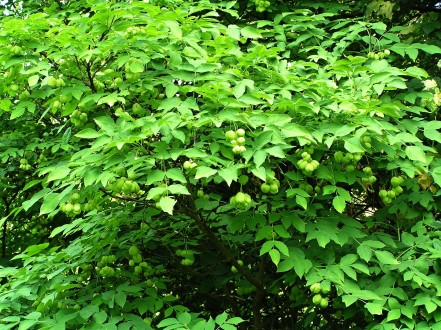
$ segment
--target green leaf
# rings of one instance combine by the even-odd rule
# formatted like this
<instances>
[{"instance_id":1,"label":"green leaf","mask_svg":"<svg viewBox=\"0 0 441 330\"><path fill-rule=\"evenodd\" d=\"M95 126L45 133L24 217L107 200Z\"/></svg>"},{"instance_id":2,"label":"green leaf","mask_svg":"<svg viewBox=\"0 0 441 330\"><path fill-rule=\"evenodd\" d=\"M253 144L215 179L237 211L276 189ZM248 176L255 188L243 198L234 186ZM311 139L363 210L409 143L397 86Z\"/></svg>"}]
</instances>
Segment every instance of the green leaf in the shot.
<instances>
[{"instance_id":1,"label":"green leaf","mask_svg":"<svg viewBox=\"0 0 441 330\"><path fill-rule=\"evenodd\" d=\"M345 198L341 196L335 196L332 203L333 205L333 206L337 212L341 213L345 210L346 204Z\"/></svg>"},{"instance_id":2,"label":"green leaf","mask_svg":"<svg viewBox=\"0 0 441 330\"><path fill-rule=\"evenodd\" d=\"M382 315L383 309L383 303L379 302L369 302L364 305L367 310L373 315Z\"/></svg>"},{"instance_id":3,"label":"green leaf","mask_svg":"<svg viewBox=\"0 0 441 330\"><path fill-rule=\"evenodd\" d=\"M26 211L32 206L40 199L51 191L51 189L47 188L45 188L43 189L37 193L35 193L32 197L32 198L27 201L23 202L22 206L25 211Z\"/></svg>"},{"instance_id":4,"label":"green leaf","mask_svg":"<svg viewBox=\"0 0 441 330\"><path fill-rule=\"evenodd\" d=\"M286 256L289 256L289 252L288 248L286 244L280 241L274 241L274 245L280 252Z\"/></svg>"},{"instance_id":5,"label":"green leaf","mask_svg":"<svg viewBox=\"0 0 441 330\"><path fill-rule=\"evenodd\" d=\"M361 144L360 139L356 137L352 137L350 138L346 138L344 143L344 147L348 152L352 153L363 152L365 151Z\"/></svg>"},{"instance_id":6,"label":"green leaf","mask_svg":"<svg viewBox=\"0 0 441 330\"><path fill-rule=\"evenodd\" d=\"M49 174L47 178L47 182L48 182L65 178L67 177L71 170L66 166L59 166L61 167L57 167L50 173Z\"/></svg>"},{"instance_id":7,"label":"green leaf","mask_svg":"<svg viewBox=\"0 0 441 330\"><path fill-rule=\"evenodd\" d=\"M410 146L406 147L406 154L409 159L415 161L419 161L423 163L427 163L427 159L425 154L421 147L413 146Z\"/></svg>"},{"instance_id":8,"label":"green leaf","mask_svg":"<svg viewBox=\"0 0 441 330\"><path fill-rule=\"evenodd\" d=\"M178 181L182 183L186 183L187 181L181 169L179 168L174 168L167 170L167 172L165 174L166 177L172 180ZM158 178L161 177L159 180L153 182L162 181L163 179L163 175L160 173L164 173L162 171L158 171Z\"/></svg>"},{"instance_id":9,"label":"green leaf","mask_svg":"<svg viewBox=\"0 0 441 330\"><path fill-rule=\"evenodd\" d=\"M129 67L130 71L134 73L140 73L144 72L144 63L140 60L136 60L131 62L130 61Z\"/></svg>"},{"instance_id":10,"label":"green leaf","mask_svg":"<svg viewBox=\"0 0 441 330\"><path fill-rule=\"evenodd\" d=\"M159 203L160 208L165 212L171 214L169 215L173 215L173 212L174 206L177 202L176 200L172 198L167 196L164 196L160 198Z\"/></svg>"},{"instance_id":11,"label":"green leaf","mask_svg":"<svg viewBox=\"0 0 441 330\"><path fill-rule=\"evenodd\" d=\"M25 111L25 107L18 104L15 108L11 113L10 118L10 120L12 120L22 116L23 115Z\"/></svg>"},{"instance_id":12,"label":"green leaf","mask_svg":"<svg viewBox=\"0 0 441 330\"><path fill-rule=\"evenodd\" d=\"M220 324L218 325L224 324L228 317L228 314L226 312L222 312L224 313L218 315L215 319L216 324Z\"/></svg>"},{"instance_id":13,"label":"green leaf","mask_svg":"<svg viewBox=\"0 0 441 330\"><path fill-rule=\"evenodd\" d=\"M231 186L231 183L238 180L238 176L239 168L242 166L238 165L230 165L229 167L219 170L218 173L224 180L226 182L228 186Z\"/></svg>"},{"instance_id":14,"label":"green leaf","mask_svg":"<svg viewBox=\"0 0 441 330\"><path fill-rule=\"evenodd\" d=\"M273 249L269 251L269 254L271 259L276 266L279 264L280 260L280 252L278 250L274 249Z\"/></svg>"},{"instance_id":15,"label":"green leaf","mask_svg":"<svg viewBox=\"0 0 441 330\"><path fill-rule=\"evenodd\" d=\"M99 133L93 129L89 128L87 128L83 130L74 135L75 136L79 138L88 139L94 139L99 137L103 135L100 133Z\"/></svg>"},{"instance_id":16,"label":"green leaf","mask_svg":"<svg viewBox=\"0 0 441 330\"><path fill-rule=\"evenodd\" d=\"M273 250L274 245L274 241L269 241L265 242L262 246L260 250L260 256L264 255L264 254L269 252L272 248Z\"/></svg>"},{"instance_id":17,"label":"green leaf","mask_svg":"<svg viewBox=\"0 0 441 330\"><path fill-rule=\"evenodd\" d=\"M431 174L435 183L439 186L441 186L441 166L437 166L439 167L435 167L431 172Z\"/></svg>"},{"instance_id":18,"label":"green leaf","mask_svg":"<svg viewBox=\"0 0 441 330\"><path fill-rule=\"evenodd\" d=\"M126 302L127 296L124 292L120 291L118 292L117 292L115 296L115 300L116 304L120 306L120 307L124 307L124 306Z\"/></svg>"},{"instance_id":19,"label":"green leaf","mask_svg":"<svg viewBox=\"0 0 441 330\"><path fill-rule=\"evenodd\" d=\"M285 272L289 271L294 268L295 264L293 260L291 259L286 259L284 260L278 264L277 271L278 272Z\"/></svg>"},{"instance_id":20,"label":"green leaf","mask_svg":"<svg viewBox=\"0 0 441 330\"><path fill-rule=\"evenodd\" d=\"M28 83L30 87L31 87L35 86L38 82L39 78L39 75L33 75L28 78Z\"/></svg>"},{"instance_id":21,"label":"green leaf","mask_svg":"<svg viewBox=\"0 0 441 330\"><path fill-rule=\"evenodd\" d=\"M388 312L387 320L388 322L391 321L399 319L401 317L401 313L400 309L393 309Z\"/></svg>"},{"instance_id":22,"label":"green leaf","mask_svg":"<svg viewBox=\"0 0 441 330\"><path fill-rule=\"evenodd\" d=\"M179 321L182 325L186 325L190 324L192 317L191 319L191 315L187 312L184 312L177 315L178 322Z\"/></svg>"},{"instance_id":23,"label":"green leaf","mask_svg":"<svg viewBox=\"0 0 441 330\"><path fill-rule=\"evenodd\" d=\"M254 153L253 158L256 168L258 168L265 162L267 154L264 150L259 150Z\"/></svg>"},{"instance_id":24,"label":"green leaf","mask_svg":"<svg viewBox=\"0 0 441 330\"><path fill-rule=\"evenodd\" d=\"M374 251L375 254L379 262L383 264L396 265L400 263L396 260L396 259L391 252L387 251Z\"/></svg>"},{"instance_id":25,"label":"green leaf","mask_svg":"<svg viewBox=\"0 0 441 330\"><path fill-rule=\"evenodd\" d=\"M296 195L296 199L295 199L297 204L303 208L305 210L307 210L308 206L308 202L306 198L302 196L298 195Z\"/></svg>"},{"instance_id":26,"label":"green leaf","mask_svg":"<svg viewBox=\"0 0 441 330\"><path fill-rule=\"evenodd\" d=\"M190 195L190 194L186 186L179 184L172 184L167 187L167 189L171 194L175 194Z\"/></svg>"},{"instance_id":27,"label":"green leaf","mask_svg":"<svg viewBox=\"0 0 441 330\"><path fill-rule=\"evenodd\" d=\"M107 313L104 311L99 311L93 315L94 320L99 324L103 324L107 318Z\"/></svg>"},{"instance_id":28,"label":"green leaf","mask_svg":"<svg viewBox=\"0 0 441 330\"><path fill-rule=\"evenodd\" d=\"M173 35L178 39L182 39L182 32L181 28L178 23L179 22L173 21L164 21L164 22L170 30Z\"/></svg>"},{"instance_id":29,"label":"green leaf","mask_svg":"<svg viewBox=\"0 0 441 330\"><path fill-rule=\"evenodd\" d=\"M255 39L262 38L262 36L258 30L250 26L247 26L243 28L242 27L241 32L242 36L246 38Z\"/></svg>"},{"instance_id":30,"label":"green leaf","mask_svg":"<svg viewBox=\"0 0 441 330\"><path fill-rule=\"evenodd\" d=\"M40 215L47 214L53 212L57 207L59 203L59 194L54 193L50 193L46 195L45 196L43 202L40 209Z\"/></svg>"},{"instance_id":31,"label":"green leaf","mask_svg":"<svg viewBox=\"0 0 441 330\"><path fill-rule=\"evenodd\" d=\"M197 179L209 177L214 176L218 171L209 167L205 166L198 166L196 172L195 179Z\"/></svg>"}]
</instances>

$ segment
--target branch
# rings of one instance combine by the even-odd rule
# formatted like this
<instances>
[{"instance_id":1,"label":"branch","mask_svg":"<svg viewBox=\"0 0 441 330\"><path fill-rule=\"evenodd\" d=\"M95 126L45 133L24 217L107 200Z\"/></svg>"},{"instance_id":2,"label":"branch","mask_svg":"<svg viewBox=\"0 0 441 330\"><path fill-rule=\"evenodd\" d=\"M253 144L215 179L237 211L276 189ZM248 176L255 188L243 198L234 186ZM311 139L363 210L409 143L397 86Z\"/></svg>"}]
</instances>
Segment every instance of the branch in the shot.
<instances>
[{"instance_id":1,"label":"branch","mask_svg":"<svg viewBox=\"0 0 441 330\"><path fill-rule=\"evenodd\" d=\"M196 211L195 212L196 208L192 197L187 197L184 203L187 207L185 208L184 213L196 222L197 226L202 230L215 246L224 256L227 262L229 262L237 269L240 274L258 289L263 289L263 285L262 281L255 277L251 271L246 267L240 265L227 247L223 243L211 230L211 229L204 220L200 213Z\"/></svg>"}]
</instances>

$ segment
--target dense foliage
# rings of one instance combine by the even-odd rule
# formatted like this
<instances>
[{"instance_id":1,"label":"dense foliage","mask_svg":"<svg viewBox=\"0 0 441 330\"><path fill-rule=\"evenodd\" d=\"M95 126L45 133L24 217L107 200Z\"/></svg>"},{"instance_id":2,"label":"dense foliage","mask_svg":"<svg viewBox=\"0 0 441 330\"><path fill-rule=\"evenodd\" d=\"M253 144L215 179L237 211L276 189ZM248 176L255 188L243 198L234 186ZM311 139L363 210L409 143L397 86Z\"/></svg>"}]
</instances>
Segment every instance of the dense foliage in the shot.
<instances>
[{"instance_id":1,"label":"dense foliage","mask_svg":"<svg viewBox=\"0 0 441 330\"><path fill-rule=\"evenodd\" d=\"M403 12L404 1L317 2L241 1L122 1L86 0L78 1L5 2L6 14L0 19L0 126L0 210L1 240L0 279L0 328L7 329L441 329L441 230L440 226L441 190L441 121L437 119L441 104L441 20L434 4Z\"/></svg>"}]
</instances>

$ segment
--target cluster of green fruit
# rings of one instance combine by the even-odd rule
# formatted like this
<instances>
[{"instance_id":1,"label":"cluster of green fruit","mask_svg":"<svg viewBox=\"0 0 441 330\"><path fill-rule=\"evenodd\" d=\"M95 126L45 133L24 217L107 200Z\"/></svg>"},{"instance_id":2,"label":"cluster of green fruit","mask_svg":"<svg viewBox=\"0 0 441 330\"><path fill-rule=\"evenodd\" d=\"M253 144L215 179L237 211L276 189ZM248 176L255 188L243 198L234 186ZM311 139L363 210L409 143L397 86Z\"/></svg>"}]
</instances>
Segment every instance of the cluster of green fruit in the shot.
<instances>
[{"instance_id":1,"label":"cluster of green fruit","mask_svg":"<svg viewBox=\"0 0 441 330\"><path fill-rule=\"evenodd\" d=\"M125 119L130 119L131 117L129 113L125 111L124 110L122 107L118 107L118 109L117 107L114 113L116 117L121 117Z\"/></svg>"},{"instance_id":2,"label":"cluster of green fruit","mask_svg":"<svg viewBox=\"0 0 441 330\"><path fill-rule=\"evenodd\" d=\"M230 205L237 207L235 208L243 209L247 209L250 207L252 200L250 195L246 193L240 192L239 191L236 195L231 197L230 200Z\"/></svg>"},{"instance_id":3,"label":"cluster of green fruit","mask_svg":"<svg viewBox=\"0 0 441 330\"><path fill-rule=\"evenodd\" d=\"M266 194L270 193L271 194L277 194L279 191L280 186L280 182L278 179L274 178L268 178L267 176L266 181L266 182L261 185L261 189L262 193Z\"/></svg>"},{"instance_id":4,"label":"cluster of green fruit","mask_svg":"<svg viewBox=\"0 0 441 330\"><path fill-rule=\"evenodd\" d=\"M82 112L79 110L74 110L71 116L71 121L75 126L76 127L80 128L84 126L87 122L88 121L88 117L86 113ZM58 102L60 101L56 101L53 103Z\"/></svg>"},{"instance_id":5,"label":"cluster of green fruit","mask_svg":"<svg viewBox=\"0 0 441 330\"><path fill-rule=\"evenodd\" d=\"M297 163L298 168L306 175L310 174L318 168L320 164L317 160L312 159L311 153L307 151L303 151L301 154L302 159L300 159Z\"/></svg>"},{"instance_id":6,"label":"cluster of green fruit","mask_svg":"<svg viewBox=\"0 0 441 330\"><path fill-rule=\"evenodd\" d=\"M176 250L176 255L183 258L181 261L181 264L185 266L192 266L195 260L194 255L194 251L190 250Z\"/></svg>"},{"instance_id":7,"label":"cluster of green fruit","mask_svg":"<svg viewBox=\"0 0 441 330\"><path fill-rule=\"evenodd\" d=\"M81 270L81 272L78 277L78 281L81 282L86 281L90 278L92 270L93 270L93 266L90 264L84 264L80 266Z\"/></svg>"},{"instance_id":8,"label":"cluster of green fruit","mask_svg":"<svg viewBox=\"0 0 441 330\"><path fill-rule=\"evenodd\" d=\"M93 199L89 201L88 201L83 205L82 206L82 210L85 212L89 212L95 210L99 211L102 210L102 206L98 204L98 200L97 199Z\"/></svg>"},{"instance_id":9,"label":"cluster of green fruit","mask_svg":"<svg viewBox=\"0 0 441 330\"><path fill-rule=\"evenodd\" d=\"M125 33L126 38L129 38L133 36L141 35L146 35L146 31L144 28L137 26L132 26L128 28L127 29Z\"/></svg>"},{"instance_id":10,"label":"cluster of green fruit","mask_svg":"<svg viewBox=\"0 0 441 330\"><path fill-rule=\"evenodd\" d=\"M385 51L380 51L376 53L371 51L371 52L368 53L368 58L377 60L382 59L389 56L390 54L390 50L388 49L383 50Z\"/></svg>"},{"instance_id":11,"label":"cluster of green fruit","mask_svg":"<svg viewBox=\"0 0 441 330\"><path fill-rule=\"evenodd\" d=\"M47 161L47 157L42 153L41 153L38 158L37 161L39 164L43 163Z\"/></svg>"},{"instance_id":12,"label":"cluster of green fruit","mask_svg":"<svg viewBox=\"0 0 441 330\"><path fill-rule=\"evenodd\" d=\"M107 189L112 191L112 193L116 195L121 194L128 196L136 195L140 192L140 188L137 182L133 181L126 177L120 177L114 182L107 185Z\"/></svg>"},{"instance_id":13,"label":"cluster of green fruit","mask_svg":"<svg viewBox=\"0 0 441 330\"><path fill-rule=\"evenodd\" d=\"M390 180L392 188L389 190L384 190L384 189L379 191L379 197L382 199L383 203L387 205L391 203L396 197L400 195L403 191L402 185L404 181L404 178L400 176L394 176L396 177L392 177L391 182Z\"/></svg>"},{"instance_id":14,"label":"cluster of green fruit","mask_svg":"<svg viewBox=\"0 0 441 330\"><path fill-rule=\"evenodd\" d=\"M293 302L294 306L298 305L303 304L305 297L305 292L299 288L300 287L296 285L294 286L293 286L289 294L288 298Z\"/></svg>"},{"instance_id":15,"label":"cluster of green fruit","mask_svg":"<svg viewBox=\"0 0 441 330\"><path fill-rule=\"evenodd\" d=\"M20 159L20 163L19 168L25 170L30 170L31 168L31 166L25 158L21 158L23 159Z\"/></svg>"},{"instance_id":16,"label":"cluster of green fruit","mask_svg":"<svg viewBox=\"0 0 441 330\"><path fill-rule=\"evenodd\" d=\"M199 189L197 192L197 197L200 198L209 198L209 195L204 192L203 189Z\"/></svg>"},{"instance_id":17,"label":"cluster of green fruit","mask_svg":"<svg viewBox=\"0 0 441 330\"><path fill-rule=\"evenodd\" d=\"M237 272L238 274L238 271L234 265L231 267L231 272L236 274ZM242 260L237 260L237 263L241 266L245 265L244 264Z\"/></svg>"},{"instance_id":18,"label":"cluster of green fruit","mask_svg":"<svg viewBox=\"0 0 441 330\"><path fill-rule=\"evenodd\" d=\"M361 144L367 149L369 149L373 146L371 144L372 140L371 137L367 136L362 136L360 140Z\"/></svg>"},{"instance_id":19,"label":"cluster of green fruit","mask_svg":"<svg viewBox=\"0 0 441 330\"><path fill-rule=\"evenodd\" d=\"M99 262L97 263L97 267L96 269L99 274L103 277L111 277L115 276L115 269L111 266L116 260L116 256L114 255L110 255L108 256L103 256Z\"/></svg>"},{"instance_id":20,"label":"cluster of green fruit","mask_svg":"<svg viewBox=\"0 0 441 330\"><path fill-rule=\"evenodd\" d=\"M97 91L103 91L105 87L105 84L101 81L97 79L94 79L93 81L93 85Z\"/></svg>"},{"instance_id":21,"label":"cluster of green fruit","mask_svg":"<svg viewBox=\"0 0 441 330\"><path fill-rule=\"evenodd\" d=\"M49 77L47 81L47 85L52 88L62 87L65 86L65 82L64 81L61 77L57 78L56 78L52 76L50 77Z\"/></svg>"},{"instance_id":22,"label":"cluster of green fruit","mask_svg":"<svg viewBox=\"0 0 441 330\"><path fill-rule=\"evenodd\" d=\"M188 171L189 170L194 168L198 165L196 163L191 160L188 160L183 163L183 168Z\"/></svg>"},{"instance_id":23,"label":"cluster of green fruit","mask_svg":"<svg viewBox=\"0 0 441 330\"><path fill-rule=\"evenodd\" d=\"M321 190L319 186L314 187L306 182L303 182L299 184L299 189L301 189L305 191L310 196L314 194L314 190L317 193L319 193Z\"/></svg>"},{"instance_id":24,"label":"cluster of green fruit","mask_svg":"<svg viewBox=\"0 0 441 330\"><path fill-rule=\"evenodd\" d=\"M138 103L134 103L132 107L132 113L138 116L144 116L146 113L145 109Z\"/></svg>"},{"instance_id":25,"label":"cluster of green fruit","mask_svg":"<svg viewBox=\"0 0 441 330\"><path fill-rule=\"evenodd\" d=\"M315 294L313 297L312 302L316 305L322 307L320 308L325 308L327 307L329 303L329 299L326 297L321 296L324 295L328 295L330 291L329 288L325 288L321 286L321 283L315 283L311 285L310 290L311 292Z\"/></svg>"},{"instance_id":26,"label":"cluster of green fruit","mask_svg":"<svg viewBox=\"0 0 441 330\"><path fill-rule=\"evenodd\" d=\"M5 47L12 53L10 54L17 55L21 55L22 53L22 48L20 46L16 45L12 46L14 45L9 44Z\"/></svg>"},{"instance_id":27,"label":"cluster of green fruit","mask_svg":"<svg viewBox=\"0 0 441 330\"><path fill-rule=\"evenodd\" d=\"M363 184L367 186L370 185L371 185L377 181L377 179L373 174L372 169L369 167L365 167L363 170L364 174L368 175L366 176L368 177L363 177L362 180Z\"/></svg>"},{"instance_id":28,"label":"cluster of green fruit","mask_svg":"<svg viewBox=\"0 0 441 330\"><path fill-rule=\"evenodd\" d=\"M82 211L82 207L81 203L79 203L81 197L79 193L75 192L71 196L69 201L61 204L60 205L59 209L67 215L72 217L81 213Z\"/></svg>"},{"instance_id":29,"label":"cluster of green fruit","mask_svg":"<svg viewBox=\"0 0 441 330\"><path fill-rule=\"evenodd\" d=\"M338 151L334 154L334 158L336 162L336 163L340 164L345 165L345 168L346 172L353 172L355 169L356 164L360 161L363 155L363 153L343 153L342 151Z\"/></svg>"},{"instance_id":30,"label":"cluster of green fruit","mask_svg":"<svg viewBox=\"0 0 441 330\"><path fill-rule=\"evenodd\" d=\"M142 255L141 254L137 246L134 245L129 248L129 256L130 254L131 258L129 261L129 265L130 267L134 267L134 273L136 274L140 274L144 271L145 278L152 274L153 270L153 268L146 263L148 262L143 261Z\"/></svg>"},{"instance_id":31,"label":"cluster of green fruit","mask_svg":"<svg viewBox=\"0 0 441 330\"><path fill-rule=\"evenodd\" d=\"M271 4L270 1L266 0L253 0L254 4L255 3L257 13L258 12L262 12L266 11L268 7L270 7Z\"/></svg>"},{"instance_id":32,"label":"cluster of green fruit","mask_svg":"<svg viewBox=\"0 0 441 330\"><path fill-rule=\"evenodd\" d=\"M230 143L233 147L232 150L234 154L242 154L246 151L245 142L246 142L245 135L245 130L241 128L240 128L235 131L231 130L227 131L225 134L226 139L230 141Z\"/></svg>"}]
</instances>

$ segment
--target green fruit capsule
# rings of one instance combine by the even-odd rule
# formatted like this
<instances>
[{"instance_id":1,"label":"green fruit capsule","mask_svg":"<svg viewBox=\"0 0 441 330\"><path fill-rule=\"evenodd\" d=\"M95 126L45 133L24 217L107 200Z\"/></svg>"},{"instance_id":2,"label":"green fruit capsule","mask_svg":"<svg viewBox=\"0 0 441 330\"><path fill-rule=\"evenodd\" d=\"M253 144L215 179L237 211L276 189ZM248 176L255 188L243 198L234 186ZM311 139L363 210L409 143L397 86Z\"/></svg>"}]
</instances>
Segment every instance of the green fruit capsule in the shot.
<instances>
[{"instance_id":1,"label":"green fruit capsule","mask_svg":"<svg viewBox=\"0 0 441 330\"><path fill-rule=\"evenodd\" d=\"M321 287L320 283L315 283L310 286L310 290L311 292L316 294L320 293L321 289Z\"/></svg>"},{"instance_id":2,"label":"green fruit capsule","mask_svg":"<svg viewBox=\"0 0 441 330\"><path fill-rule=\"evenodd\" d=\"M342 162L344 157L343 152L339 151L337 151L334 155L334 159L335 159L337 163L341 163Z\"/></svg>"},{"instance_id":3,"label":"green fruit capsule","mask_svg":"<svg viewBox=\"0 0 441 330\"><path fill-rule=\"evenodd\" d=\"M302 159L298 161L297 164L300 170L304 170L309 163L306 160Z\"/></svg>"},{"instance_id":4,"label":"green fruit capsule","mask_svg":"<svg viewBox=\"0 0 441 330\"><path fill-rule=\"evenodd\" d=\"M142 258L141 254L137 254L133 256L133 260L136 261L134 262L138 264L142 262Z\"/></svg>"},{"instance_id":5,"label":"green fruit capsule","mask_svg":"<svg viewBox=\"0 0 441 330\"><path fill-rule=\"evenodd\" d=\"M377 180L378 179L374 176L370 176L368 179L369 183L375 183Z\"/></svg>"},{"instance_id":6,"label":"green fruit capsule","mask_svg":"<svg viewBox=\"0 0 441 330\"><path fill-rule=\"evenodd\" d=\"M261 186L261 191L266 194L269 192L270 192L270 185L269 185L265 183L264 182Z\"/></svg>"},{"instance_id":7,"label":"green fruit capsule","mask_svg":"<svg viewBox=\"0 0 441 330\"><path fill-rule=\"evenodd\" d=\"M320 305L321 302L323 298L322 297L320 294L316 294L315 296L314 294L313 300L312 300L315 305Z\"/></svg>"},{"instance_id":8,"label":"green fruit capsule","mask_svg":"<svg viewBox=\"0 0 441 330\"><path fill-rule=\"evenodd\" d=\"M244 193L240 192L239 191L236 195L236 203L241 204L242 204L246 201L246 197Z\"/></svg>"},{"instance_id":9,"label":"green fruit capsule","mask_svg":"<svg viewBox=\"0 0 441 330\"><path fill-rule=\"evenodd\" d=\"M393 177L391 180L391 185L394 187L396 187L400 185L401 183L401 181L399 177Z\"/></svg>"},{"instance_id":10,"label":"green fruit capsule","mask_svg":"<svg viewBox=\"0 0 441 330\"><path fill-rule=\"evenodd\" d=\"M273 194L277 194L279 190L277 185L278 184L274 183L270 185L270 193Z\"/></svg>"},{"instance_id":11,"label":"green fruit capsule","mask_svg":"<svg viewBox=\"0 0 441 330\"><path fill-rule=\"evenodd\" d=\"M244 137L245 135L245 130L241 128L239 128L236 132L237 136L240 137Z\"/></svg>"},{"instance_id":12,"label":"green fruit capsule","mask_svg":"<svg viewBox=\"0 0 441 330\"><path fill-rule=\"evenodd\" d=\"M379 197L384 198L386 198L388 196L388 192L385 190L380 190L379 195Z\"/></svg>"},{"instance_id":13,"label":"green fruit capsule","mask_svg":"<svg viewBox=\"0 0 441 330\"><path fill-rule=\"evenodd\" d=\"M346 168L346 172L353 172L355 169L356 168L352 165L348 165Z\"/></svg>"},{"instance_id":14,"label":"green fruit capsule","mask_svg":"<svg viewBox=\"0 0 441 330\"><path fill-rule=\"evenodd\" d=\"M310 173L314 171L315 169L315 167L313 163L309 163L307 164L306 164L305 168L304 168L306 172L309 172Z\"/></svg>"},{"instance_id":15,"label":"green fruit capsule","mask_svg":"<svg viewBox=\"0 0 441 330\"><path fill-rule=\"evenodd\" d=\"M238 137L236 141L238 142L236 143L240 146L243 146L244 145L246 141L244 137Z\"/></svg>"},{"instance_id":16,"label":"green fruit capsule","mask_svg":"<svg viewBox=\"0 0 441 330\"><path fill-rule=\"evenodd\" d=\"M322 298L319 304L321 308L326 308L329 304L328 298Z\"/></svg>"},{"instance_id":17,"label":"green fruit capsule","mask_svg":"<svg viewBox=\"0 0 441 330\"><path fill-rule=\"evenodd\" d=\"M192 166L191 162L187 160L187 162L186 160L183 164L183 168L186 170L188 170L192 168Z\"/></svg>"},{"instance_id":18,"label":"green fruit capsule","mask_svg":"<svg viewBox=\"0 0 441 330\"><path fill-rule=\"evenodd\" d=\"M135 246L134 245L130 247L129 250L129 255L133 256L139 254L139 249Z\"/></svg>"},{"instance_id":19,"label":"green fruit capsule","mask_svg":"<svg viewBox=\"0 0 441 330\"><path fill-rule=\"evenodd\" d=\"M237 135L235 134L237 133L232 130L230 130L226 132L225 135L226 139L231 140L229 141L236 139Z\"/></svg>"},{"instance_id":20,"label":"green fruit capsule","mask_svg":"<svg viewBox=\"0 0 441 330\"><path fill-rule=\"evenodd\" d=\"M393 190L396 194L397 195L401 195L399 194L403 193L404 190L403 189L401 186L396 186L398 187L394 187Z\"/></svg>"},{"instance_id":21,"label":"green fruit capsule","mask_svg":"<svg viewBox=\"0 0 441 330\"><path fill-rule=\"evenodd\" d=\"M81 197L79 193L76 192L72 194L71 199L72 202L76 202L80 200L80 196Z\"/></svg>"}]
</instances>

